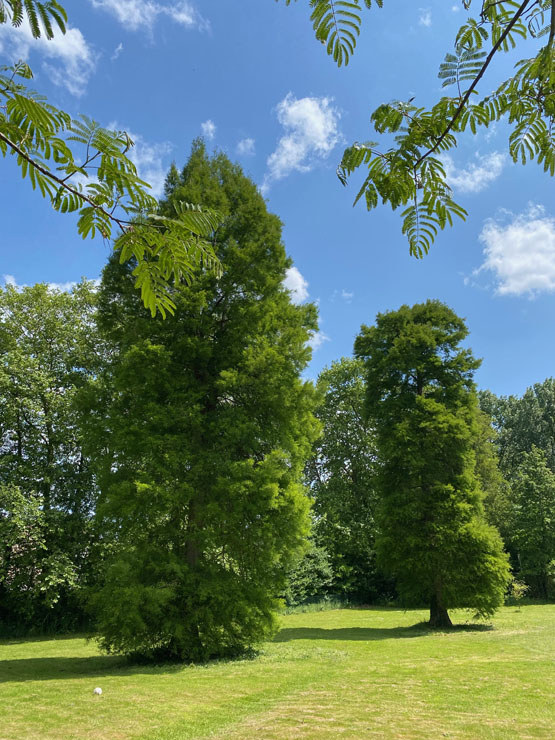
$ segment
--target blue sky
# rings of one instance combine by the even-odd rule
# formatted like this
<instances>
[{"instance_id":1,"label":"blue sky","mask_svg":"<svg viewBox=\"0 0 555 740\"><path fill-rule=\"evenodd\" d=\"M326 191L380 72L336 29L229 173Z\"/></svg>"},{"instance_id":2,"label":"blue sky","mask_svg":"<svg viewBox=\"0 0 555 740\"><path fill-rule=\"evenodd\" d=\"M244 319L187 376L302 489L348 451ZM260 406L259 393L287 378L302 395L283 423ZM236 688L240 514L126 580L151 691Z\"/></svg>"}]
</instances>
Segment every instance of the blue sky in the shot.
<instances>
[{"instance_id":1,"label":"blue sky","mask_svg":"<svg viewBox=\"0 0 555 740\"><path fill-rule=\"evenodd\" d=\"M359 46L348 67L337 69L313 36L305 0L287 7L284 0L83 0L65 1L70 23L67 35L50 42L32 40L26 30L0 26L0 64L26 57L35 72L34 87L71 114L85 113L104 124L127 129L136 141L135 158L141 174L159 191L171 161L182 167L195 137L203 134L209 148L219 148L241 164L263 191L270 209L284 222L284 243L295 264L288 281L298 300L313 300L319 303L321 322L309 375L314 378L323 366L350 353L361 323L372 324L377 312L437 297L466 318L470 333L468 343L483 363L476 377L478 386L502 394L520 394L530 385L554 374L555 344L552 340L555 302L555 213L553 182L537 165L512 165L507 154L507 129L502 125L462 139L447 164L451 186L470 214L468 220L441 234L427 257L420 261L410 257L398 214L383 207L371 213L352 203L360 177L343 189L334 173L345 144L375 138L369 124L370 112L382 102L411 97L423 105L433 102L441 88L436 72L465 15L460 0L432 1L388 0L383 10L366 11ZM0 278L22 285L45 281L63 285L84 277L97 278L111 248L99 239L83 242L76 234L74 217L54 213L19 175L11 158L1 161L2 233L0 243ZM484 95L509 73L516 58L533 55L533 47L514 57L507 55L486 77L480 89Z\"/></svg>"}]
</instances>

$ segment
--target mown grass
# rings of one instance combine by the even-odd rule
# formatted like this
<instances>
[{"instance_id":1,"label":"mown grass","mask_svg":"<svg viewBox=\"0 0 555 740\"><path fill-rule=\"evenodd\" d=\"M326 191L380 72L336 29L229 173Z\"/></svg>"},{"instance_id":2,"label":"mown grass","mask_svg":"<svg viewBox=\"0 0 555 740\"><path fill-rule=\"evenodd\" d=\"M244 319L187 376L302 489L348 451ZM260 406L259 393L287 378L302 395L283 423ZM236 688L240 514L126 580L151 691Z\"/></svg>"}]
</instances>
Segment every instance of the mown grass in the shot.
<instances>
[{"instance_id":1,"label":"mown grass","mask_svg":"<svg viewBox=\"0 0 555 740\"><path fill-rule=\"evenodd\" d=\"M274 642L265 644L255 658L193 666L157 666L131 665L121 658L101 655L93 644L77 638L0 642L0 739L5 740L189 740L200 738L276 740L299 738L404 738L415 740L434 738L499 739L553 738L555 723L555 605L503 608L492 624L494 628L465 626L446 632L432 632L422 625L426 613L383 608L336 610L283 616L281 630ZM95 686L103 688L103 696L93 696ZM455 614L460 623L466 617Z\"/></svg>"}]
</instances>

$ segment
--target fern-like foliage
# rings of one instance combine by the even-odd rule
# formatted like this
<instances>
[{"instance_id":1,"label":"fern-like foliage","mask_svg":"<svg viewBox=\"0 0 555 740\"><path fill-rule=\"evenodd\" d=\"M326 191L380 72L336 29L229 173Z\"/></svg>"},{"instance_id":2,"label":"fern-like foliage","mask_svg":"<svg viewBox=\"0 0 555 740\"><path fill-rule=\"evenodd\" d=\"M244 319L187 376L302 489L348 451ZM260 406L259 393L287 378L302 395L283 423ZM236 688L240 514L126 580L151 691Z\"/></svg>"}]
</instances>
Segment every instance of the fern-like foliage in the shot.
<instances>
[{"instance_id":1,"label":"fern-like foliage","mask_svg":"<svg viewBox=\"0 0 555 740\"><path fill-rule=\"evenodd\" d=\"M310 0L311 14L310 18L313 24L316 39L325 45L328 55L332 56L338 66L347 65L356 48L357 40L360 34L362 5L360 0ZM372 0L363 0L365 7L371 8ZM383 7L383 0L373 0L379 8ZM292 0L285 0L287 6L291 4Z\"/></svg>"},{"instance_id":2,"label":"fern-like foliage","mask_svg":"<svg viewBox=\"0 0 555 740\"><path fill-rule=\"evenodd\" d=\"M16 27L20 26L26 17L32 34L35 39L44 36L48 39L54 38L54 24L64 34L66 30L67 18L66 10L55 0L47 0L43 3L36 0L0 0L0 24L9 23Z\"/></svg>"},{"instance_id":3,"label":"fern-like foliage","mask_svg":"<svg viewBox=\"0 0 555 740\"><path fill-rule=\"evenodd\" d=\"M341 181L346 184L350 175L361 166L366 165L368 173L355 199L355 203L364 196L368 211L375 208L380 201L390 204L393 209L404 206L402 232L408 236L410 253L417 258L423 257L428 251L438 232L453 223L453 216L465 219L466 211L453 200L451 190L445 181L445 171L440 158L428 156L415 166L423 151L431 147L440 135L443 116L456 105L454 99L444 99L440 110L427 111L410 103L398 102L380 106L372 115L372 122L376 131L381 134L393 134L394 146L384 151L379 151L376 143L356 144L345 151L337 173ZM455 144L454 135L445 136L439 151L445 151Z\"/></svg>"},{"instance_id":4,"label":"fern-like foliage","mask_svg":"<svg viewBox=\"0 0 555 740\"><path fill-rule=\"evenodd\" d=\"M182 202L173 205L176 212L173 218L151 215L147 223L134 225L118 241L121 263L133 259L138 261L133 273L136 278L136 287L140 288L143 301L154 317L158 309L165 318L166 312L174 313L175 305L171 298L170 281L183 281L190 283L200 267L212 270L219 276L221 272L221 266L213 250L213 238L222 218L217 212L205 210L197 205Z\"/></svg>"},{"instance_id":5,"label":"fern-like foliage","mask_svg":"<svg viewBox=\"0 0 555 740\"><path fill-rule=\"evenodd\" d=\"M157 201L149 192L150 186L139 177L135 165L127 155L134 143L125 132L107 130L85 115L76 119L51 105L41 96L28 89L20 80L33 77L29 66L21 62L14 66L0 68L0 154L15 156L22 175L51 202L54 209L63 213L78 212L77 230L83 238L93 237L98 233L106 239L117 237L123 259L135 261L136 284L141 291L144 303L154 315L159 310L164 316L175 308L171 298L173 281L189 280L201 266L219 273L220 267L212 245L212 237L219 221L217 214L186 204L178 208L173 219L161 218L156 215Z\"/></svg>"},{"instance_id":6,"label":"fern-like foliage","mask_svg":"<svg viewBox=\"0 0 555 740\"><path fill-rule=\"evenodd\" d=\"M365 176L354 201L364 200L369 211L381 201L395 209L402 206L402 231L408 237L410 253L418 258L426 254L440 231L453 223L455 217L464 219L467 211L454 200L441 157L455 146L459 135L469 129L472 133L505 117L512 128L509 138L509 150L513 160L524 164L534 159L551 175L555 174L555 0L482 0L478 17L467 19L456 36L453 52L447 54L438 72L444 87L455 87L454 95L442 97L429 109L419 108L410 101L380 105L370 117L376 133L389 137L390 146L384 148L374 141L354 144L345 151L337 173L344 186L356 170L363 167ZM530 35L534 37L549 36L546 45L532 58L517 62L514 75L500 85L494 93L476 101L478 84L496 54L510 50ZM463 0L464 7L469 10L473 0Z\"/></svg>"},{"instance_id":7,"label":"fern-like foliage","mask_svg":"<svg viewBox=\"0 0 555 740\"><path fill-rule=\"evenodd\" d=\"M447 87L454 84L457 86L459 96L462 96L465 81L466 82L473 81L479 73L486 55L486 52L479 48L456 46L454 54L447 54L444 61L440 67L438 77L443 80L443 87Z\"/></svg>"},{"instance_id":8,"label":"fern-like foliage","mask_svg":"<svg viewBox=\"0 0 555 740\"><path fill-rule=\"evenodd\" d=\"M353 202L364 200L368 210L374 209L380 201L394 208L404 207L402 232L407 235L411 254L419 258L427 253L438 233L453 222L453 217L465 218L467 212L454 200L440 156L457 145L457 136L468 129L474 133L480 128L506 117L512 126L509 142L509 151L514 161L525 162L535 158L549 174L555 174L555 0L460 0L466 12L478 7L477 15L467 18L457 33L453 52L447 54L438 72L444 87L455 87L454 96L441 97L430 110L399 101L378 106L370 118L377 134L386 135L391 143L386 149L373 141L354 144L346 149L337 171L340 181L346 186L351 175L361 167L367 172ZM317 39L323 42L338 65L346 63L354 52L361 25L361 0L341 3L336 0L310 0L311 17ZM536 38L548 36L546 45L534 58L518 62L515 74L484 99L476 101L478 83L497 54L513 49L530 36ZM371 8L371 0L365 0L366 7ZM375 3L381 8L384 3L380 0Z\"/></svg>"}]
</instances>

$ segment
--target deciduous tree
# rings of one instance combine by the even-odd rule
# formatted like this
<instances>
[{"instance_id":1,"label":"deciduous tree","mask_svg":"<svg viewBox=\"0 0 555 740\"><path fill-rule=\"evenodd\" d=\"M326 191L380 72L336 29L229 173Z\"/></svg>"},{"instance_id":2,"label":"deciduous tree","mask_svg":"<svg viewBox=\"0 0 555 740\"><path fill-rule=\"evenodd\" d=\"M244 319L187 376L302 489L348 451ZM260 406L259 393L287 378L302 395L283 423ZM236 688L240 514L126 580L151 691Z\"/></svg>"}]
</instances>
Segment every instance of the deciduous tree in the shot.
<instances>
[{"instance_id":1,"label":"deciduous tree","mask_svg":"<svg viewBox=\"0 0 555 740\"><path fill-rule=\"evenodd\" d=\"M514 514L512 520L514 541L518 550L519 565L521 574L532 588L535 595L545 599L552 595L550 577L555 557L555 473L548 468L545 452L533 446L530 452L524 453L514 483Z\"/></svg>"},{"instance_id":2,"label":"deciduous tree","mask_svg":"<svg viewBox=\"0 0 555 740\"><path fill-rule=\"evenodd\" d=\"M317 386L321 397L316 414L322 424L322 434L315 446L314 454L307 465L306 475L314 501L314 528L316 541L329 552L334 576L334 592L366 604L383 594L384 588L391 588L377 572L375 552L376 523L375 519L377 498L376 485L377 456L375 434L371 424L364 415L365 375L364 363L359 359L343 358L320 373Z\"/></svg>"},{"instance_id":3,"label":"deciduous tree","mask_svg":"<svg viewBox=\"0 0 555 740\"><path fill-rule=\"evenodd\" d=\"M9 548L10 578L4 578L3 625L18 625L19 629L68 629L82 623L83 615L79 594L90 576L91 552L95 538L91 527L96 491L89 461L83 452L83 442L75 404L76 394L89 376L97 372L104 358L93 320L95 297L93 286L85 282L75 287L70 294L39 284L18 290L10 285L0 292L0 482L5 493L2 509L13 528L33 518L28 544L21 543L25 525ZM31 550L35 561L30 567Z\"/></svg>"}]
</instances>

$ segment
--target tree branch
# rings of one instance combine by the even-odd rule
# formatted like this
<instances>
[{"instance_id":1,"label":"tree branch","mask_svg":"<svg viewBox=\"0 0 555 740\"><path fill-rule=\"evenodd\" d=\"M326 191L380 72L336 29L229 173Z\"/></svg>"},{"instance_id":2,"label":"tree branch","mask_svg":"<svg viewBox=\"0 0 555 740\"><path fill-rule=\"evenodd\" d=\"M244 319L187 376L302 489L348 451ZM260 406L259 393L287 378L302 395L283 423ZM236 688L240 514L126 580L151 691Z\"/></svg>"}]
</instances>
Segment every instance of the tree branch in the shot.
<instances>
[{"instance_id":1,"label":"tree branch","mask_svg":"<svg viewBox=\"0 0 555 740\"><path fill-rule=\"evenodd\" d=\"M431 154L436 151L443 140L449 133L462 113L472 93L487 69L493 58L514 26L526 10L532 0L524 0L499 38L492 48L480 70L470 86L456 110L448 125L437 139L434 145L417 160L414 166L416 168ZM553 25L553 14L552 16L552 27ZM554 1L552 0L552 10Z\"/></svg>"},{"instance_id":2,"label":"tree branch","mask_svg":"<svg viewBox=\"0 0 555 740\"><path fill-rule=\"evenodd\" d=\"M11 149L25 160L30 165L39 172L52 181L56 183L67 192L78 197L83 203L87 203L93 208L103 214L120 228L122 232L127 231L125 227L132 224L133 222L117 218L111 213L107 211L85 194L77 190L66 182L67 178L63 180L38 163L28 154L16 144L13 142L0 131L0 140L5 142Z\"/></svg>"}]
</instances>

